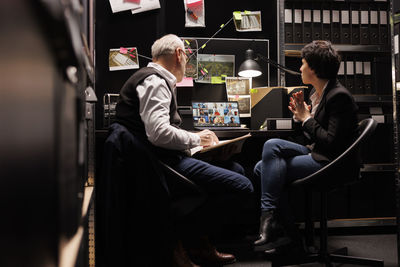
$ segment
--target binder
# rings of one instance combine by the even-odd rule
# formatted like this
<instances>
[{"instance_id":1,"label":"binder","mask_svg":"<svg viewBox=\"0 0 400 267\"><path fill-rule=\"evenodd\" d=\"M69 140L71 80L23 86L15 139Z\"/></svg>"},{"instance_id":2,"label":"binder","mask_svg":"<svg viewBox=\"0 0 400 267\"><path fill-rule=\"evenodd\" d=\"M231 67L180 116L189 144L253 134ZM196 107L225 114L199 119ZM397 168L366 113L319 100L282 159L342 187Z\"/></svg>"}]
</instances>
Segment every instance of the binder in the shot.
<instances>
[{"instance_id":1,"label":"binder","mask_svg":"<svg viewBox=\"0 0 400 267\"><path fill-rule=\"evenodd\" d=\"M350 18L350 10L348 9L348 5L342 5L341 12L341 43L344 44L351 44L351 37Z\"/></svg>"},{"instance_id":2,"label":"binder","mask_svg":"<svg viewBox=\"0 0 400 267\"><path fill-rule=\"evenodd\" d=\"M369 61L364 61L363 64L363 74L364 80L365 94L371 94L373 93L372 86L371 67L371 62Z\"/></svg>"},{"instance_id":3,"label":"binder","mask_svg":"<svg viewBox=\"0 0 400 267\"><path fill-rule=\"evenodd\" d=\"M378 10L372 9L371 7L370 14L370 43L373 44L379 44L379 35L378 16Z\"/></svg>"},{"instance_id":4,"label":"binder","mask_svg":"<svg viewBox=\"0 0 400 267\"><path fill-rule=\"evenodd\" d=\"M313 15L312 22L312 28L313 40L321 40L322 38L322 25L321 14L320 5L317 4L319 3L315 3L313 7L313 12L312 10Z\"/></svg>"},{"instance_id":5,"label":"binder","mask_svg":"<svg viewBox=\"0 0 400 267\"><path fill-rule=\"evenodd\" d=\"M358 5L354 4L352 4L351 7L351 35L352 33L351 40L351 44L360 44L360 25L359 14Z\"/></svg>"},{"instance_id":6,"label":"binder","mask_svg":"<svg viewBox=\"0 0 400 267\"><path fill-rule=\"evenodd\" d=\"M285 27L284 25L285 33L285 43L293 43L293 25L292 10L290 5L291 4L286 1L285 4L285 10L284 8L285 16Z\"/></svg>"},{"instance_id":7,"label":"binder","mask_svg":"<svg viewBox=\"0 0 400 267\"><path fill-rule=\"evenodd\" d=\"M370 43L369 22L369 12L368 7L362 6L362 10L360 12L360 20L361 24L360 29L360 44L365 45L371 44Z\"/></svg>"},{"instance_id":8,"label":"binder","mask_svg":"<svg viewBox=\"0 0 400 267\"><path fill-rule=\"evenodd\" d=\"M399 42L400 34L400 23L398 23L394 25L394 48L395 66L395 79L396 81L400 81L400 46Z\"/></svg>"},{"instance_id":9,"label":"binder","mask_svg":"<svg viewBox=\"0 0 400 267\"><path fill-rule=\"evenodd\" d=\"M340 24L340 11L338 10L332 10L332 43L339 44L341 43Z\"/></svg>"},{"instance_id":10,"label":"binder","mask_svg":"<svg viewBox=\"0 0 400 267\"><path fill-rule=\"evenodd\" d=\"M387 45L389 44L388 21L388 14L387 10L380 10L379 13L379 30L380 40L380 44Z\"/></svg>"},{"instance_id":11,"label":"binder","mask_svg":"<svg viewBox=\"0 0 400 267\"><path fill-rule=\"evenodd\" d=\"M309 43L313 40L312 31L312 11L311 7L304 4L303 8L303 23L304 27L303 32L303 42L305 43Z\"/></svg>"},{"instance_id":12,"label":"binder","mask_svg":"<svg viewBox=\"0 0 400 267\"><path fill-rule=\"evenodd\" d=\"M302 9L298 7L300 6L295 5L293 11L294 9L294 33L293 35L294 43L303 43L303 28L302 21L303 23L302 13Z\"/></svg>"},{"instance_id":13,"label":"binder","mask_svg":"<svg viewBox=\"0 0 400 267\"><path fill-rule=\"evenodd\" d=\"M331 15L330 6L327 5L329 4L325 4L324 6L323 4L322 17L323 26L322 31L322 39L325 40L331 41Z\"/></svg>"},{"instance_id":14,"label":"binder","mask_svg":"<svg viewBox=\"0 0 400 267\"><path fill-rule=\"evenodd\" d=\"M364 88L363 71L363 62L357 59L354 63L355 65L354 85L354 93L357 94L364 94L365 92Z\"/></svg>"},{"instance_id":15,"label":"binder","mask_svg":"<svg viewBox=\"0 0 400 267\"><path fill-rule=\"evenodd\" d=\"M352 58L347 58L346 61L345 69L346 81L346 88L353 94L355 94L354 77L354 63Z\"/></svg>"},{"instance_id":16,"label":"binder","mask_svg":"<svg viewBox=\"0 0 400 267\"><path fill-rule=\"evenodd\" d=\"M340 64L340 67L339 68L337 77L340 83L345 86L346 85L345 74L345 61L342 60Z\"/></svg>"}]
</instances>

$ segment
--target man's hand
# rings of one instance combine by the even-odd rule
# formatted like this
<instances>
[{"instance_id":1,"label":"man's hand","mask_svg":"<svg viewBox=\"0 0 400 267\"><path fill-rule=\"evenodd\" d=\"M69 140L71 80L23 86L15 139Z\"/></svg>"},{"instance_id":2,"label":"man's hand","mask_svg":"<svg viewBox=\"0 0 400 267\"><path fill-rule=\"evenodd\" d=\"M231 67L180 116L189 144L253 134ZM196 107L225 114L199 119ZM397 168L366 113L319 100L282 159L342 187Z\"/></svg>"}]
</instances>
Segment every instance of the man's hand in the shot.
<instances>
[{"instance_id":1,"label":"man's hand","mask_svg":"<svg viewBox=\"0 0 400 267\"><path fill-rule=\"evenodd\" d=\"M304 101L304 95L302 91L298 91L300 92L293 93L288 106L289 110L293 113L295 119L300 121L302 122L306 119L311 116L310 109L311 111L311 106L306 104Z\"/></svg>"},{"instance_id":2,"label":"man's hand","mask_svg":"<svg viewBox=\"0 0 400 267\"><path fill-rule=\"evenodd\" d=\"M200 132L195 133L198 134L200 137L200 145L205 147L220 143L218 138L215 134L215 133L209 130L204 130Z\"/></svg>"}]
</instances>

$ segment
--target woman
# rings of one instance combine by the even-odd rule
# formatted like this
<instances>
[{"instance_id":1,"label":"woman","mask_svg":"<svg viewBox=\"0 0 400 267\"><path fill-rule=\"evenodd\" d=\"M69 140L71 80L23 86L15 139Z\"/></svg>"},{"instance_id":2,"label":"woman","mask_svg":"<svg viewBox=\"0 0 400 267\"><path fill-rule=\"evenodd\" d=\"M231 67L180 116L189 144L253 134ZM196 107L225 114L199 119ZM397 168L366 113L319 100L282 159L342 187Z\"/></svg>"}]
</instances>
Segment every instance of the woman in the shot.
<instances>
[{"instance_id":1,"label":"woman","mask_svg":"<svg viewBox=\"0 0 400 267\"><path fill-rule=\"evenodd\" d=\"M317 171L344 151L355 139L357 128L357 107L352 96L346 88L338 82L336 78L340 63L340 57L329 41L314 41L302 48L302 65L300 69L303 83L312 85L313 89L310 95L311 105L305 104L303 92L294 93L290 99L289 110L293 113L293 117L296 122L300 123L305 136L310 140L310 144L306 146L280 139L270 139L263 145L262 160L257 163L254 170L255 174L261 178L261 212L259 236L254 245L261 245L274 240L278 234L277 211L282 215L283 221L288 226L291 216L284 186L293 181L304 177ZM289 236L293 237L293 232L288 231Z\"/></svg>"}]
</instances>

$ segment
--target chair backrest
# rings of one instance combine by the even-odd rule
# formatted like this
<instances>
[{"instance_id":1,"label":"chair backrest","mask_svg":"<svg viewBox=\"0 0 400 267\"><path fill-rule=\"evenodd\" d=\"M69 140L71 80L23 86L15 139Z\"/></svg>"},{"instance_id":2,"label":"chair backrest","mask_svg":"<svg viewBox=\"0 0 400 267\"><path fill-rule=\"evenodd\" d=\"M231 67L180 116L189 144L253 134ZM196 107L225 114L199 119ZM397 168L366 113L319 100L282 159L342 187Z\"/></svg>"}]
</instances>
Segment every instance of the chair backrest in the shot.
<instances>
[{"instance_id":1,"label":"chair backrest","mask_svg":"<svg viewBox=\"0 0 400 267\"><path fill-rule=\"evenodd\" d=\"M297 180L292 183L291 186L306 186L320 190L329 190L341 185L353 182L359 178L360 163L354 161L355 155L358 154L361 146L372 134L375 130L377 126L377 122L370 118L360 121L358 128L358 136L354 142L340 155L335 159L316 172L306 177Z\"/></svg>"}]
</instances>

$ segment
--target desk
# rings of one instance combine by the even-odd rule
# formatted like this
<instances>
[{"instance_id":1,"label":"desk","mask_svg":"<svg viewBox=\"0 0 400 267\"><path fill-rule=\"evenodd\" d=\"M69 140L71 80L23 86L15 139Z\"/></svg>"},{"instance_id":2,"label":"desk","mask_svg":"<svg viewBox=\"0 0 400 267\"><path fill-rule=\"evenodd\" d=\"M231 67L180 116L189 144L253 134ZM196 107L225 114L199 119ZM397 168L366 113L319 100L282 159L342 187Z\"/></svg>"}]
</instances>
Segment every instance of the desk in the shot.
<instances>
[{"instance_id":1,"label":"desk","mask_svg":"<svg viewBox=\"0 0 400 267\"><path fill-rule=\"evenodd\" d=\"M259 130L240 129L236 130L218 130L214 131L218 138L223 139L229 139L241 136L246 134L249 133L254 137L273 138L285 138L294 134L296 132L293 130Z\"/></svg>"}]
</instances>

